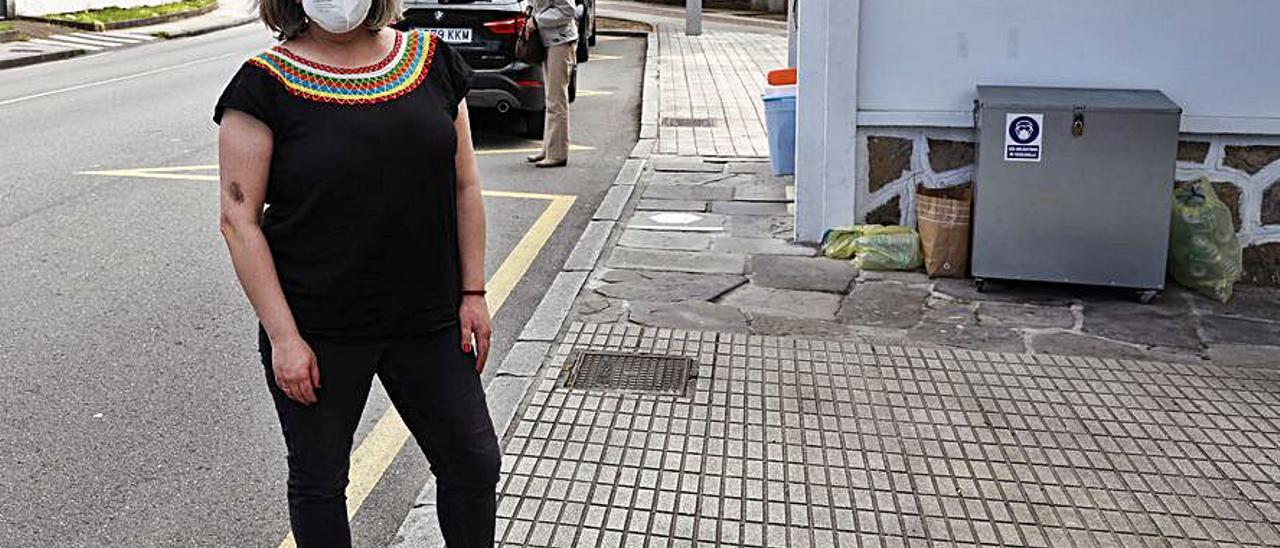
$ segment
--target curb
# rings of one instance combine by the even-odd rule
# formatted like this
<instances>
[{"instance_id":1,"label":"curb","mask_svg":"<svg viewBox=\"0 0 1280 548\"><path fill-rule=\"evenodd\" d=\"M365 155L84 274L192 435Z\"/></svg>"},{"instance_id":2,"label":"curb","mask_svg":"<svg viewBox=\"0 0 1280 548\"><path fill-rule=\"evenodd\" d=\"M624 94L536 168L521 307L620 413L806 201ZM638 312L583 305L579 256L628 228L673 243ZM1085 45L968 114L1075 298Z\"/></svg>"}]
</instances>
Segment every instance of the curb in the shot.
<instances>
[{"instance_id":1,"label":"curb","mask_svg":"<svg viewBox=\"0 0 1280 548\"><path fill-rule=\"evenodd\" d=\"M60 60L76 57L84 54L86 50L78 49L72 49L53 52L46 52L23 57L4 60L0 60L0 69L6 69Z\"/></svg>"},{"instance_id":2,"label":"curb","mask_svg":"<svg viewBox=\"0 0 1280 548\"><path fill-rule=\"evenodd\" d=\"M255 22L259 20L257 16L247 16L243 18L210 26L172 32L168 31L157 31L150 33L153 36L166 40L197 36L236 27Z\"/></svg>"},{"instance_id":3,"label":"curb","mask_svg":"<svg viewBox=\"0 0 1280 548\"><path fill-rule=\"evenodd\" d=\"M522 331L514 342L485 391L490 404L494 429L501 441L515 424L535 383L543 378L547 359L564 329L573 305L603 255L609 241L614 240L622 214L640 195L633 191L646 168L653 142L643 137L645 120L652 118L656 124L657 76L656 39L648 33L641 33L649 38L643 73L641 131L633 151L625 161L591 219ZM436 482L431 476L423 488L388 548L435 548L443 545L443 539L436 524L435 507Z\"/></svg>"},{"instance_id":4,"label":"curb","mask_svg":"<svg viewBox=\"0 0 1280 548\"><path fill-rule=\"evenodd\" d=\"M0 31L0 43L15 41L19 40L21 36L20 32L16 30L8 30L4 31Z\"/></svg>"}]
</instances>

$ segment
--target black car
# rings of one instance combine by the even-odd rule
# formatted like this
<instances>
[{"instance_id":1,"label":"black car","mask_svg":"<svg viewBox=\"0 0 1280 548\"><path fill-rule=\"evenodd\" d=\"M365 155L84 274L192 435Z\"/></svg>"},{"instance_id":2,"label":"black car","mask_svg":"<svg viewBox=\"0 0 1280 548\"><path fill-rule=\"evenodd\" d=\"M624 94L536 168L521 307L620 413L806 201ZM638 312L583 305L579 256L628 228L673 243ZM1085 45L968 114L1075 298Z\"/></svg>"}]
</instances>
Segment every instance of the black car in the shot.
<instances>
[{"instance_id":1,"label":"black car","mask_svg":"<svg viewBox=\"0 0 1280 548\"><path fill-rule=\"evenodd\" d=\"M544 127L545 97L541 67L517 60L514 55L516 38L521 31L528 0L406 0L405 18L396 27L429 29L459 52L476 72L468 98L469 108L492 108L502 113L515 112L523 116L528 136L541 139ZM589 59L589 47L596 42L595 0L578 0L580 36L577 59L583 63ZM575 68L570 85L570 101L576 99L577 73Z\"/></svg>"}]
</instances>

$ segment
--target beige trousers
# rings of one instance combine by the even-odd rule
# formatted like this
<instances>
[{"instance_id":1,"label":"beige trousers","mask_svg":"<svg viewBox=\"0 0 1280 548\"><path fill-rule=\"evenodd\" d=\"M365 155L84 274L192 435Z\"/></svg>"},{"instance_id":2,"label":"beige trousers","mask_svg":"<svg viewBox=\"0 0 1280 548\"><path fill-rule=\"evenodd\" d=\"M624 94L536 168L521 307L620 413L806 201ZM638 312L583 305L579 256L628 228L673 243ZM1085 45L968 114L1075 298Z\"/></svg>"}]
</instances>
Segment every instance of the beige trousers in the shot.
<instances>
[{"instance_id":1,"label":"beige trousers","mask_svg":"<svg viewBox=\"0 0 1280 548\"><path fill-rule=\"evenodd\" d=\"M556 162L567 160L569 144L569 96L568 92L572 70L576 62L577 41L547 48L547 58L543 64L545 91L545 131L542 151L545 159Z\"/></svg>"}]
</instances>

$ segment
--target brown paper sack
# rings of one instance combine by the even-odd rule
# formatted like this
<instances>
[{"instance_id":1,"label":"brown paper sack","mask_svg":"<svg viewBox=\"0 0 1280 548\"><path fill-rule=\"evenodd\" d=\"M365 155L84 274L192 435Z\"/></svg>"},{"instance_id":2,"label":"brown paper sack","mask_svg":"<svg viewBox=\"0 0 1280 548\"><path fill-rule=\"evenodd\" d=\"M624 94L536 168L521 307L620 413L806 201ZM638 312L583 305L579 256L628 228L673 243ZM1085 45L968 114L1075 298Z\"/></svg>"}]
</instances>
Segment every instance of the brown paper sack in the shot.
<instances>
[{"instance_id":1,"label":"brown paper sack","mask_svg":"<svg viewBox=\"0 0 1280 548\"><path fill-rule=\"evenodd\" d=\"M916 200L918 229L927 272L930 277L965 277L968 269L972 195L970 188L932 189L920 188L917 192Z\"/></svg>"}]
</instances>

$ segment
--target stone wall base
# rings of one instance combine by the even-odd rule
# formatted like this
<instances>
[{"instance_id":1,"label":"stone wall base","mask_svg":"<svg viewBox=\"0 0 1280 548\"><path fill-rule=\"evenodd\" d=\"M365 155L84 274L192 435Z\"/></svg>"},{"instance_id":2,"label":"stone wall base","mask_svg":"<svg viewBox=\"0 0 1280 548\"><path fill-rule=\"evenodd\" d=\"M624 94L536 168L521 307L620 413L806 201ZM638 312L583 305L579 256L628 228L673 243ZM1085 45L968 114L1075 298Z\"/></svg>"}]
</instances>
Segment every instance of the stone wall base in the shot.
<instances>
[{"instance_id":1,"label":"stone wall base","mask_svg":"<svg viewBox=\"0 0 1280 548\"><path fill-rule=\"evenodd\" d=\"M1280 287L1280 137L1256 136L1184 134L1180 139L1176 173L1178 181L1205 177L1212 181L1219 196L1231 209L1241 243L1245 250L1245 282ZM915 187L940 188L972 184L974 172L976 134L973 130L952 128L883 127L860 129L857 138L857 220L873 223L915 225Z\"/></svg>"}]
</instances>

